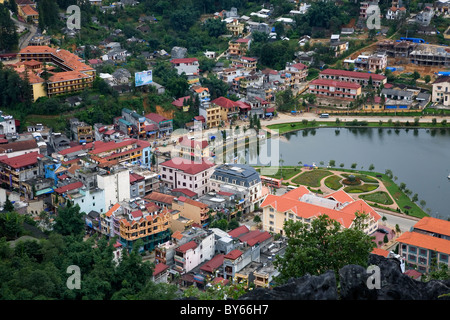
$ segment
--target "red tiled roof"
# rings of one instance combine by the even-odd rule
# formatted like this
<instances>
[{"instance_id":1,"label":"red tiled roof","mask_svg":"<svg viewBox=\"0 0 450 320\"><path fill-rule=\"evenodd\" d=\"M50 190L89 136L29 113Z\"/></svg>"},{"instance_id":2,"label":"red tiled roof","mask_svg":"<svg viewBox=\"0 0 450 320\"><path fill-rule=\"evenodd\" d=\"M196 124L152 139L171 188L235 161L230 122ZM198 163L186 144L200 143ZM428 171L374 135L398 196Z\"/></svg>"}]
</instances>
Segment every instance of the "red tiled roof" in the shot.
<instances>
[{"instance_id":1,"label":"red tiled roof","mask_svg":"<svg viewBox=\"0 0 450 320\"><path fill-rule=\"evenodd\" d=\"M173 192L180 192L184 194L189 197L193 197L197 195L197 193L185 188L178 188L170 190Z\"/></svg>"},{"instance_id":2,"label":"red tiled roof","mask_svg":"<svg viewBox=\"0 0 450 320\"><path fill-rule=\"evenodd\" d=\"M183 107L184 100L185 101L191 98L189 97L191 96L185 96L180 98L179 98L172 102L171 104L177 107Z\"/></svg>"},{"instance_id":3,"label":"red tiled roof","mask_svg":"<svg viewBox=\"0 0 450 320\"><path fill-rule=\"evenodd\" d=\"M374 248L371 253L374 254L381 256L386 257L389 255L389 251L378 248Z\"/></svg>"},{"instance_id":4,"label":"red tiled roof","mask_svg":"<svg viewBox=\"0 0 450 320\"><path fill-rule=\"evenodd\" d=\"M240 236L239 239L242 242L246 242L249 246L253 246L258 243L260 243L270 238L271 237L270 233L266 231L254 230Z\"/></svg>"},{"instance_id":5,"label":"red tiled roof","mask_svg":"<svg viewBox=\"0 0 450 320\"><path fill-rule=\"evenodd\" d=\"M136 143L138 141L135 139L127 139L119 142L111 141L108 142L98 141L92 144L93 148L90 152L92 154L98 154L116 149Z\"/></svg>"},{"instance_id":6,"label":"red tiled roof","mask_svg":"<svg viewBox=\"0 0 450 320\"><path fill-rule=\"evenodd\" d=\"M218 254L215 256L203 265L200 268L200 270L207 272L212 273L221 266L222 266L224 258L224 255L222 254Z\"/></svg>"},{"instance_id":7,"label":"red tiled roof","mask_svg":"<svg viewBox=\"0 0 450 320\"><path fill-rule=\"evenodd\" d=\"M356 83L352 83L343 81L339 81L330 79L316 79L312 81L311 80L310 84L317 85L329 86L341 88L356 89L361 88L361 86L360 85Z\"/></svg>"},{"instance_id":8,"label":"red tiled roof","mask_svg":"<svg viewBox=\"0 0 450 320\"><path fill-rule=\"evenodd\" d=\"M170 120L163 116L156 113L150 113L146 115L145 114L145 119L146 118L157 123L164 121Z\"/></svg>"},{"instance_id":9,"label":"red tiled roof","mask_svg":"<svg viewBox=\"0 0 450 320\"><path fill-rule=\"evenodd\" d=\"M223 97L220 97L213 100L212 103L221 106L219 107L227 108L231 108L239 105L235 102L227 98Z\"/></svg>"},{"instance_id":10,"label":"red tiled roof","mask_svg":"<svg viewBox=\"0 0 450 320\"><path fill-rule=\"evenodd\" d=\"M348 77L364 79L369 79L371 76L373 80L384 80L386 77L382 75L378 74L363 72L352 71L342 70L330 69L326 69L319 73L322 74Z\"/></svg>"},{"instance_id":11,"label":"red tiled roof","mask_svg":"<svg viewBox=\"0 0 450 320\"><path fill-rule=\"evenodd\" d=\"M79 189L79 188L83 187L83 183L79 181L78 181L58 188L54 190L56 193L60 193L61 194L71 190Z\"/></svg>"},{"instance_id":12,"label":"red tiled roof","mask_svg":"<svg viewBox=\"0 0 450 320\"><path fill-rule=\"evenodd\" d=\"M189 174L193 175L206 170L214 166L214 163L212 163L208 161L202 159L200 163L199 161L194 161L177 157L170 160L164 162L160 164L160 166L164 166L180 170L187 174Z\"/></svg>"},{"instance_id":13,"label":"red tiled roof","mask_svg":"<svg viewBox=\"0 0 450 320\"><path fill-rule=\"evenodd\" d=\"M179 140L180 145L184 146L188 146L192 148L199 146L202 148L200 149L205 149L208 145L208 144L207 140L205 140L199 141L194 139L192 140L188 138L186 137L188 136L182 136L184 137L180 137Z\"/></svg>"},{"instance_id":14,"label":"red tiled roof","mask_svg":"<svg viewBox=\"0 0 450 320\"><path fill-rule=\"evenodd\" d=\"M299 70L307 69L307 66L305 64L301 63L297 63L290 66Z\"/></svg>"},{"instance_id":15,"label":"red tiled roof","mask_svg":"<svg viewBox=\"0 0 450 320\"><path fill-rule=\"evenodd\" d=\"M242 252L240 250L236 249L231 251L223 257L226 259L229 259L234 260L238 258L238 257L242 255Z\"/></svg>"},{"instance_id":16,"label":"red tiled roof","mask_svg":"<svg viewBox=\"0 0 450 320\"><path fill-rule=\"evenodd\" d=\"M138 209L139 210L132 211L131 214L133 217L134 218L142 217L143 215L142 211Z\"/></svg>"},{"instance_id":17,"label":"red tiled roof","mask_svg":"<svg viewBox=\"0 0 450 320\"><path fill-rule=\"evenodd\" d=\"M38 153L39 152L32 152L26 154L14 157L2 159L0 161L1 162L15 169L18 169L22 167L33 165L37 163L37 159L43 157L43 155Z\"/></svg>"},{"instance_id":18,"label":"red tiled roof","mask_svg":"<svg viewBox=\"0 0 450 320\"><path fill-rule=\"evenodd\" d=\"M135 173L130 173L130 183L134 183L135 182L144 180L144 177L139 175Z\"/></svg>"},{"instance_id":19,"label":"red tiled roof","mask_svg":"<svg viewBox=\"0 0 450 320\"><path fill-rule=\"evenodd\" d=\"M242 225L228 232L229 235L234 238L237 238L243 234L248 233L249 231L249 229L244 225Z\"/></svg>"},{"instance_id":20,"label":"red tiled roof","mask_svg":"<svg viewBox=\"0 0 450 320\"><path fill-rule=\"evenodd\" d=\"M154 191L144 197L144 199L147 199L153 201L166 203L171 205L175 197L170 195L165 194Z\"/></svg>"},{"instance_id":21,"label":"red tiled roof","mask_svg":"<svg viewBox=\"0 0 450 320\"><path fill-rule=\"evenodd\" d=\"M109 217L122 206L118 203L116 203L113 207L106 212L106 216Z\"/></svg>"},{"instance_id":22,"label":"red tiled roof","mask_svg":"<svg viewBox=\"0 0 450 320\"><path fill-rule=\"evenodd\" d=\"M193 249L197 247L197 243L195 241L191 241L187 243L180 246L176 249L176 251L184 253L191 249Z\"/></svg>"},{"instance_id":23,"label":"red tiled roof","mask_svg":"<svg viewBox=\"0 0 450 320\"><path fill-rule=\"evenodd\" d=\"M163 272L169 268L169 266L168 266L163 263L160 263L156 264L153 272L153 276L155 276Z\"/></svg>"},{"instance_id":24,"label":"red tiled roof","mask_svg":"<svg viewBox=\"0 0 450 320\"><path fill-rule=\"evenodd\" d=\"M176 64L187 63L191 63L199 60L196 58L181 58L179 59L174 59L170 60L171 63Z\"/></svg>"}]
</instances>

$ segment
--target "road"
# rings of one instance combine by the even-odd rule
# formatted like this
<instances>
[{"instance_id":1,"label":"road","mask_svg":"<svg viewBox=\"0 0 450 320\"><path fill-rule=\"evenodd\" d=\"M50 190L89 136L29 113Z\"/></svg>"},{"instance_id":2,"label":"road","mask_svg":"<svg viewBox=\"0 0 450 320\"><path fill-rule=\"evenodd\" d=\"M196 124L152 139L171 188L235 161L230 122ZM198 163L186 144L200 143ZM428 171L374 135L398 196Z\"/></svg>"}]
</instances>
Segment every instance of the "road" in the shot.
<instances>
[{"instance_id":1,"label":"road","mask_svg":"<svg viewBox=\"0 0 450 320\"><path fill-rule=\"evenodd\" d=\"M19 48L20 50L28 46L28 44L32 37L36 34L38 28L34 25L25 23L18 20L14 18L12 13L10 10L10 16L16 25L16 26L25 28L29 30L30 31L19 39Z\"/></svg>"}]
</instances>

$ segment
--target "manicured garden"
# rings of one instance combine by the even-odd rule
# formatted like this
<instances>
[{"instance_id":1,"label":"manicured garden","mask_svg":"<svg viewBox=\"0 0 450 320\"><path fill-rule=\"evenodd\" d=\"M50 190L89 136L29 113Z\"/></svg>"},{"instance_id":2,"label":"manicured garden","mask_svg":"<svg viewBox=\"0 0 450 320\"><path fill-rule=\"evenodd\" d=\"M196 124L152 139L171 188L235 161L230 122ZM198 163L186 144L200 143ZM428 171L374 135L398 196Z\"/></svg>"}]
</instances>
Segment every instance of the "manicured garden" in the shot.
<instances>
[{"instance_id":1,"label":"manicured garden","mask_svg":"<svg viewBox=\"0 0 450 320\"><path fill-rule=\"evenodd\" d=\"M322 179L328 176L333 175L333 173L327 170L318 169L314 169L312 170L303 172L303 173L297 176L293 179L291 180L293 183L307 186L312 187L320 187Z\"/></svg>"},{"instance_id":2,"label":"manicured garden","mask_svg":"<svg viewBox=\"0 0 450 320\"><path fill-rule=\"evenodd\" d=\"M394 203L392 199L388 193L384 191L377 191L375 192L362 195L358 196L362 199L366 201L372 202L384 205L391 205Z\"/></svg>"}]
</instances>

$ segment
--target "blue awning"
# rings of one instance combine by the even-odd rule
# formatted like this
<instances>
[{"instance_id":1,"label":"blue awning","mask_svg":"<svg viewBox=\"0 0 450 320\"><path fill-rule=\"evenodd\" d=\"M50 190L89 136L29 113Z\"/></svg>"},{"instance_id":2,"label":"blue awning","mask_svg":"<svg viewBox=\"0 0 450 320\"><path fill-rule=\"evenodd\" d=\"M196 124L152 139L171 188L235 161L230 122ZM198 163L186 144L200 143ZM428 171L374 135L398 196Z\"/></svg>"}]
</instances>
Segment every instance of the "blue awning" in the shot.
<instances>
[{"instance_id":1,"label":"blue awning","mask_svg":"<svg viewBox=\"0 0 450 320\"><path fill-rule=\"evenodd\" d=\"M266 116L272 116L274 114L272 113L266 113Z\"/></svg>"}]
</instances>

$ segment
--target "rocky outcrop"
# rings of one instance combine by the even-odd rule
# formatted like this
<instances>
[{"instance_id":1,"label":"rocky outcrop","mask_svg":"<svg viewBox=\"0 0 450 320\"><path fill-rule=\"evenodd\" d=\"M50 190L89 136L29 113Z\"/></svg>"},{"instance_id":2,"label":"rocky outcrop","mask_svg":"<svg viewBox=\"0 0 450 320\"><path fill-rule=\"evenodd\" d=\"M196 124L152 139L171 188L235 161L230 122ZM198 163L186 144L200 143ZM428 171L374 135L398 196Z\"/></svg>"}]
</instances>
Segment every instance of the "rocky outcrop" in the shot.
<instances>
[{"instance_id":1,"label":"rocky outcrop","mask_svg":"<svg viewBox=\"0 0 450 320\"><path fill-rule=\"evenodd\" d=\"M372 254L369 259L369 265L377 266L379 271L379 286L372 282L373 274L363 267L356 265L348 265L339 270L337 277L332 270L318 276L306 275L300 278L291 279L285 284L268 289L257 288L241 296L239 300L439 300L443 299L450 300L450 297L441 295L450 294L450 280L442 281L433 280L428 282L417 281L402 273L399 262L394 259L389 259Z\"/></svg>"}]
</instances>

